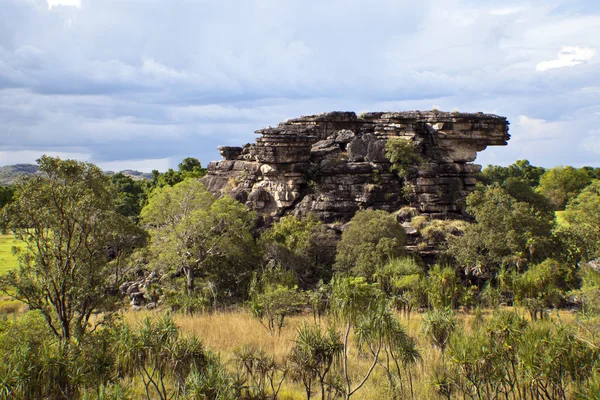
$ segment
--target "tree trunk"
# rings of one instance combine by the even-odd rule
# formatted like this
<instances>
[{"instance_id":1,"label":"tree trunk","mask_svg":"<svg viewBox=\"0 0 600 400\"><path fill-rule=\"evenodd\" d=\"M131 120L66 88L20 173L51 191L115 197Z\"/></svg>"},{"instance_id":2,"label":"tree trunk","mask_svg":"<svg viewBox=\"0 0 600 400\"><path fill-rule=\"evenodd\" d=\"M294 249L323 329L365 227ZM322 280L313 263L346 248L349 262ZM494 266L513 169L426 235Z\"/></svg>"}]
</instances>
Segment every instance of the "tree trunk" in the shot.
<instances>
[{"instance_id":1,"label":"tree trunk","mask_svg":"<svg viewBox=\"0 0 600 400\"><path fill-rule=\"evenodd\" d=\"M190 295L193 293L195 287L194 284L195 277L194 270L193 268L186 268L184 269L185 273L187 282L186 286L187 294Z\"/></svg>"}]
</instances>

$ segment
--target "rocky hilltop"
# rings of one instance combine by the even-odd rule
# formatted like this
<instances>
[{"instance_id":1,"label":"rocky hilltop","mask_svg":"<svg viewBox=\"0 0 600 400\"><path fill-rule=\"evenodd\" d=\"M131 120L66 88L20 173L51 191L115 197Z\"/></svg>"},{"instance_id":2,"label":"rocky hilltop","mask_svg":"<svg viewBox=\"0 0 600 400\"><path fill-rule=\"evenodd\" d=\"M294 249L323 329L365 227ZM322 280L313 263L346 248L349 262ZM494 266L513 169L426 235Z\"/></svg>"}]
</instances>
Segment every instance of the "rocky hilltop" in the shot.
<instances>
[{"instance_id":1,"label":"rocky hilltop","mask_svg":"<svg viewBox=\"0 0 600 400\"><path fill-rule=\"evenodd\" d=\"M370 208L394 211L408 205L433 218L458 218L464 216L464 199L475 188L475 175L482 167L472 163L476 158L477 153L492 145L506 145L509 139L507 118L495 115L479 113L440 112L434 111L370 112L358 116L353 112L333 112L291 119L278 125L258 130L256 143L238 147L218 147L224 160L210 163L203 182L212 193L229 194L258 212L267 223L289 213L299 216L312 212L328 223L349 221L357 210ZM392 165L386 156L385 143L395 136L411 141L423 161L411 167L405 176L401 177L391 169Z\"/></svg>"}]
</instances>

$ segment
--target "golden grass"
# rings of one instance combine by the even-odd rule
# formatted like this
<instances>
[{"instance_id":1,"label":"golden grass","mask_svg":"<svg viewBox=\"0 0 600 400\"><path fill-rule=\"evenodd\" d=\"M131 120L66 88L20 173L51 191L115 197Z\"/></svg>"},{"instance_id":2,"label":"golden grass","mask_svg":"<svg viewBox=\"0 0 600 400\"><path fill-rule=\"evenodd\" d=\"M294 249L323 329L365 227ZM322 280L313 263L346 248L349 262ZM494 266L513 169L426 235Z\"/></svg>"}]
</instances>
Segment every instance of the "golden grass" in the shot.
<instances>
[{"instance_id":1,"label":"golden grass","mask_svg":"<svg viewBox=\"0 0 600 400\"><path fill-rule=\"evenodd\" d=\"M243 310L189 316L177 314L173 317L184 334L192 334L201 338L206 348L219 353L222 360L231 371L235 368L234 355L235 349L243 345L254 346L275 355L277 362L284 362L294 344L297 329L303 322L314 323L312 315L295 316L288 318L280 335L271 336L265 328L247 311ZM440 350L432 346L423 332L423 314L412 313L410 319L402 315L398 316L410 335L417 338L423 361L412 369L415 399L435 399L440 398L431 384L435 367L442 364ZM377 367L365 385L352 398L358 400L390 398L387 379L383 368ZM360 380L371 364L371 359L360 354L353 337L350 337L349 366L354 385ZM306 398L303 386L287 378L280 392L280 399L294 400ZM137 324L147 317L157 315L161 311L145 311L135 312L129 311L124 314L125 322ZM474 315L457 313L458 332L472 333ZM575 316L567 311L551 312L550 320L556 322L575 323ZM486 320L492 316L492 310L484 310L483 315ZM521 314L528 317L524 310L520 310ZM410 393L406 393L405 398L410 398ZM326 324L326 320L322 319L322 324Z\"/></svg>"},{"instance_id":2,"label":"golden grass","mask_svg":"<svg viewBox=\"0 0 600 400\"><path fill-rule=\"evenodd\" d=\"M209 350L219 352L223 361L231 369L235 368L234 353L236 348L246 345L264 349L267 353L274 354L277 361L283 362L294 345L297 329L303 322L314 323L312 315L295 316L286 319L286 323L280 335L271 336L261 324L245 310L212 314L200 314L192 316L176 314L175 321L184 334L193 334L198 336ZM414 312L409 319L402 317L402 321L410 335L418 338L424 362L413 369L415 399L426 399L435 397L430 384L432 366L441 362L441 357L438 350L432 347L422 333L422 316ZM377 367L365 385L351 398L356 399L382 399L389 398L386 376L382 368ZM373 361L360 353L352 336L350 339L349 366L354 386L362 377ZM304 386L286 379L281 392L281 399L305 399ZM147 317L155 315L160 311L141 311L124 313L125 322L137 324ZM323 318L322 325L327 322Z\"/></svg>"}]
</instances>

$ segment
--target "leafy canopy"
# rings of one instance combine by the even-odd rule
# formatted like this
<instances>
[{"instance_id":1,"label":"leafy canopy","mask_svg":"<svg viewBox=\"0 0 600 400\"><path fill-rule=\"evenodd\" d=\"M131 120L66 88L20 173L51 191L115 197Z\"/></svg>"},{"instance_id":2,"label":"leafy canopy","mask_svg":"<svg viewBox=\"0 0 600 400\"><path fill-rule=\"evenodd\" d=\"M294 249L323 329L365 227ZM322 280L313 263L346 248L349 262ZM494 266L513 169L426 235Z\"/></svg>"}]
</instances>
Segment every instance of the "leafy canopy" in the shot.
<instances>
[{"instance_id":1,"label":"leafy canopy","mask_svg":"<svg viewBox=\"0 0 600 400\"><path fill-rule=\"evenodd\" d=\"M151 235L150 250L154 256L157 266L165 270L173 270L183 272L187 279L187 291L194 291L196 277L209 280L221 288L237 288L243 291L238 285L244 278L249 279L256 252L254 240L251 234L256 215L245 206L228 197L217 199L196 179L190 178L178 184L155 189L151 194L148 205L142 210L141 217L143 222L149 226Z\"/></svg>"},{"instance_id":2,"label":"leafy canopy","mask_svg":"<svg viewBox=\"0 0 600 400\"><path fill-rule=\"evenodd\" d=\"M343 233L337 248L336 262L335 266L340 271L371 279L377 268L383 265L391 259L401 257L405 252L406 234L403 228L393 216L382 210L366 210L357 212L350 222L349 226Z\"/></svg>"},{"instance_id":3,"label":"leafy canopy","mask_svg":"<svg viewBox=\"0 0 600 400\"><path fill-rule=\"evenodd\" d=\"M2 289L8 294L28 304L30 309L39 310L56 336L67 343L72 336L81 337L88 329L92 315L113 310L116 299L108 294L115 285L109 255L114 252L126 251L137 244L132 238L143 239L144 234L136 228L129 219L118 214L114 207L115 193L108 179L99 168L91 164L44 156L38 160L40 173L16 185L13 203L4 208L4 218L7 226L17 239L24 242L20 250L16 249L20 264L19 269L3 277L0 282Z\"/></svg>"}]
</instances>

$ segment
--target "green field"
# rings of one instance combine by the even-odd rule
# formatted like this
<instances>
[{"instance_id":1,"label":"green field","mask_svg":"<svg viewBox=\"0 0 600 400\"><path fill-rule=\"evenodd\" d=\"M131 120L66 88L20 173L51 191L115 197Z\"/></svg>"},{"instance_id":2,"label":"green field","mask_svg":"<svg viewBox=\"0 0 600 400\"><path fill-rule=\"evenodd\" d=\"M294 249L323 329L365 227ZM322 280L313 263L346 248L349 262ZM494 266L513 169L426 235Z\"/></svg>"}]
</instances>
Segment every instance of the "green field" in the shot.
<instances>
[{"instance_id":1,"label":"green field","mask_svg":"<svg viewBox=\"0 0 600 400\"><path fill-rule=\"evenodd\" d=\"M8 271L17 267L18 263L17 258L13 255L11 250L13 246L17 245L18 243L13 237L12 235L0 235L0 275Z\"/></svg>"}]
</instances>

